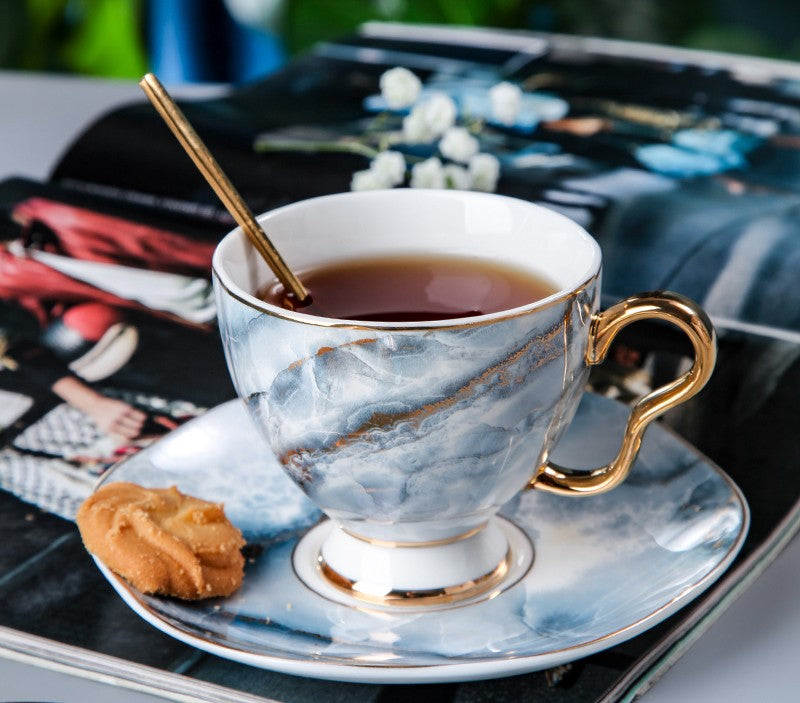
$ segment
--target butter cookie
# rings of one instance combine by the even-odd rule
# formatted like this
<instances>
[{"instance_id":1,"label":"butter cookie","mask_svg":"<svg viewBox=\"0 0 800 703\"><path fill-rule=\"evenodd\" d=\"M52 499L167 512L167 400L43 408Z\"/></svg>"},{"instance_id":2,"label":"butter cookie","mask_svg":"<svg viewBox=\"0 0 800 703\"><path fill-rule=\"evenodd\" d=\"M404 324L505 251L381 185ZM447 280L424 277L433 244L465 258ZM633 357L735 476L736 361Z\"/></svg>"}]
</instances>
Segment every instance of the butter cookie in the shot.
<instances>
[{"instance_id":1,"label":"butter cookie","mask_svg":"<svg viewBox=\"0 0 800 703\"><path fill-rule=\"evenodd\" d=\"M189 600L231 595L242 584L244 560L240 550L245 544L240 531L226 518L221 505L183 494L176 488L147 488L128 482L104 484L79 507L77 522L85 547L111 569L144 593L168 595Z\"/></svg>"}]
</instances>

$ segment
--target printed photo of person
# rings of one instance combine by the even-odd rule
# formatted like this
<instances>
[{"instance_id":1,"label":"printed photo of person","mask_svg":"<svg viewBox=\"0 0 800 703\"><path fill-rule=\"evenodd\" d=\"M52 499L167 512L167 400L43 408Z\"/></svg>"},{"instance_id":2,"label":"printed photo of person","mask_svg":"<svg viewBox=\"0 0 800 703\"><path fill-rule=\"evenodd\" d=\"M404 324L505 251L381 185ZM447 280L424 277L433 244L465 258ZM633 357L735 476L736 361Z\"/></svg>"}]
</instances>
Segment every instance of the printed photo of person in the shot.
<instances>
[{"instance_id":1,"label":"printed photo of person","mask_svg":"<svg viewBox=\"0 0 800 703\"><path fill-rule=\"evenodd\" d=\"M142 447L210 405L233 396L219 347L210 277L210 263L215 241L190 236L46 197L30 197L10 204L3 222L0 249L0 390L8 411L1 413L0 483L24 498L68 517L99 474L116 461ZM197 373L205 383L186 382ZM188 349L195 351L187 365Z\"/></svg>"}]
</instances>

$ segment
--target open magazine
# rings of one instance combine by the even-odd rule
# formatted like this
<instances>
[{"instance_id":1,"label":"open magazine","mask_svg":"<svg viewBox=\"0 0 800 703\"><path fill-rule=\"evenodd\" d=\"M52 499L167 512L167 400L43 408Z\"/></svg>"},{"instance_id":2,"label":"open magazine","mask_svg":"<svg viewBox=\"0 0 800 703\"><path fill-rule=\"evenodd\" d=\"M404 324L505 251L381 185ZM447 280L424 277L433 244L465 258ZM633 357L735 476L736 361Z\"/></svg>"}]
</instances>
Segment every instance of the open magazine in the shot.
<instances>
[{"instance_id":1,"label":"open magazine","mask_svg":"<svg viewBox=\"0 0 800 703\"><path fill-rule=\"evenodd\" d=\"M751 533L735 565L707 594L669 620L620 646L568 666L502 681L434 687L437 700L513 700L534 696L543 701L630 700L643 690L772 559L800 525L800 479L792 469L800 450L795 401L800 382L800 67L765 61L570 38L368 26L360 35L321 47L263 81L234 88L227 97L182 105L190 120L255 212L304 198L356 188L384 151L401 153L406 170L393 184L480 188L534 201L572 217L599 240L604 254L604 292L610 300L648 289L672 289L699 301L717 323L721 343L717 370L706 391L665 421L722 467L744 491L752 511ZM234 225L145 98L91 124L64 156L47 184L12 178L0 184L0 516L1 529L27 536L0 549L0 571L14 571L14 578L0 581L0 625L126 660L166 686L175 672L191 677L194 696L215 699L203 681L245 692L302 700L315 696L322 684L257 670L196 652L143 624L118 601L83 551L70 520L99 475L112 464L215 405L234 397L217 334L209 275L213 245ZM623 335L612 357L591 379L593 390L625 401L673 376L690 354L681 336L657 325L639 325ZM406 124L414 109L390 106L380 89L380 76L401 65L419 77L422 96L445 95L456 105L455 118L497 169L491 178L432 141L410 139ZM498 116L490 91L503 81L519 88L517 110ZM69 589L56 589L45 579L70 560L74 576ZM342 695L385 696L373 687L325 683ZM108 618L124 622L128 637L108 636ZM415 181L416 167L427 163L433 181Z\"/></svg>"}]
</instances>

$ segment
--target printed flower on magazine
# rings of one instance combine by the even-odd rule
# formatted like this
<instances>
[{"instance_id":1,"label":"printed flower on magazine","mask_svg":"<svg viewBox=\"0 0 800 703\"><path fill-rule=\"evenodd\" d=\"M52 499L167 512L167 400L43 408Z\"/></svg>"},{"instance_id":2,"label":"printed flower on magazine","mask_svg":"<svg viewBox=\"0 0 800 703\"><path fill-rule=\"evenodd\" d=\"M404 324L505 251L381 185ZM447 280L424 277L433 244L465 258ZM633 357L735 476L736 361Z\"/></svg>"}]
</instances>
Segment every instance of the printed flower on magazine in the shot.
<instances>
[{"instance_id":1,"label":"printed flower on magazine","mask_svg":"<svg viewBox=\"0 0 800 703\"><path fill-rule=\"evenodd\" d=\"M457 107L458 116L465 123L481 123L519 134L531 134L542 122L562 119L569 113L569 105L564 99L549 93L524 91L517 85L506 81L494 84L482 79L460 78L434 78L421 90L417 103L422 102L432 94L444 94L450 97ZM367 97L363 103L366 110L375 113L389 112L403 114L408 113L408 108L395 108L390 105L385 95L381 93Z\"/></svg>"},{"instance_id":2,"label":"printed flower on magazine","mask_svg":"<svg viewBox=\"0 0 800 703\"><path fill-rule=\"evenodd\" d=\"M417 100L423 85L418 77L408 70L402 67L397 67L387 71L381 76L379 84L382 96L391 109L401 109L414 104Z\"/></svg>"},{"instance_id":3,"label":"printed flower on magazine","mask_svg":"<svg viewBox=\"0 0 800 703\"><path fill-rule=\"evenodd\" d=\"M395 159L404 158L410 167L408 185L414 188L443 188L494 192L500 176L500 162L495 155L481 152L481 132L485 123L514 126L523 110L524 92L517 86L508 82L478 87L457 82L442 83L426 87L407 69L398 67L385 72L380 79L381 94L369 97L364 103L368 110L382 113L402 114L402 130L383 134L381 148L394 147L392 152L379 152L368 169L353 174L351 190L393 187L404 183L397 161L393 179L379 176L376 166L381 153L396 153ZM550 113L559 118L566 112L565 102Z\"/></svg>"},{"instance_id":4,"label":"printed flower on magazine","mask_svg":"<svg viewBox=\"0 0 800 703\"><path fill-rule=\"evenodd\" d=\"M469 171L471 189L476 190L490 192L495 191L498 178L500 174L500 166L499 161L494 155L482 153L472 157L469 162Z\"/></svg>"},{"instance_id":5,"label":"printed flower on magazine","mask_svg":"<svg viewBox=\"0 0 800 703\"><path fill-rule=\"evenodd\" d=\"M444 188L446 184L443 166L440 160L436 157L432 157L424 161L413 166L411 173L410 187L415 188L430 188L439 189Z\"/></svg>"},{"instance_id":6,"label":"printed flower on magazine","mask_svg":"<svg viewBox=\"0 0 800 703\"><path fill-rule=\"evenodd\" d=\"M434 93L426 97L424 101L414 106L409 115L403 119L403 137L406 142L411 144L418 143L428 143L442 134L455 123L457 111L454 102L446 95L442 93Z\"/></svg>"},{"instance_id":7,"label":"printed flower on magazine","mask_svg":"<svg viewBox=\"0 0 800 703\"><path fill-rule=\"evenodd\" d=\"M518 85L507 82L501 82L490 89L489 94L493 115L498 121L507 126L512 126L515 122L520 112L522 104L522 92Z\"/></svg>"},{"instance_id":8,"label":"printed flower on magazine","mask_svg":"<svg viewBox=\"0 0 800 703\"><path fill-rule=\"evenodd\" d=\"M368 169L354 173L351 182L351 190L356 191L391 188L402 183L405 177L406 165L404 156L399 152L388 150L379 153L373 158Z\"/></svg>"},{"instance_id":9,"label":"printed flower on magazine","mask_svg":"<svg viewBox=\"0 0 800 703\"><path fill-rule=\"evenodd\" d=\"M467 163L479 150L479 143L477 139L469 134L468 130L463 127L450 127L444 134L438 146L440 152L445 157L459 163Z\"/></svg>"},{"instance_id":10,"label":"printed flower on magazine","mask_svg":"<svg viewBox=\"0 0 800 703\"><path fill-rule=\"evenodd\" d=\"M350 189L356 191L391 188L405 185L416 188L445 188L463 190L495 191L501 175L501 162L494 153L506 143L511 133L525 134L535 129L541 121L561 119L568 111L567 102L554 96L523 91L519 86L507 81L494 84L484 80L469 79L434 79L426 85L412 72L400 66L384 71L379 80L380 94L370 96L363 102L366 109L377 114L359 135L330 136L319 130L306 129L304 137L265 135L256 141L255 148L260 151L345 152L370 158L369 167L351 174Z\"/></svg>"},{"instance_id":11,"label":"printed flower on magazine","mask_svg":"<svg viewBox=\"0 0 800 703\"><path fill-rule=\"evenodd\" d=\"M670 144L648 144L637 148L635 152L636 158L648 169L674 178L687 178L711 175L726 171L744 168L748 165L745 155L762 143L763 139L755 135L727 129L684 129L674 133Z\"/></svg>"}]
</instances>

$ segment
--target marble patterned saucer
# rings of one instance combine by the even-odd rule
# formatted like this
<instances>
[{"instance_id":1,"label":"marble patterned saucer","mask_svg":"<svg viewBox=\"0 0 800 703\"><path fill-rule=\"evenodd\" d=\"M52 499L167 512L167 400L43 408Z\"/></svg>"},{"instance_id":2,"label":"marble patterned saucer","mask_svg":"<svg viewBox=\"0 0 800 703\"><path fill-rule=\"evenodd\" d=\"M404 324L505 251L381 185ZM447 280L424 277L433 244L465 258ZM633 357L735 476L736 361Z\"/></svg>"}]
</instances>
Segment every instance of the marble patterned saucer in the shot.
<instances>
[{"instance_id":1,"label":"marble patterned saucer","mask_svg":"<svg viewBox=\"0 0 800 703\"><path fill-rule=\"evenodd\" d=\"M102 481L131 481L150 486L178 485L179 490L211 500L224 501L227 515L241 528L252 549L242 589L229 598L192 602L142 595L98 562L99 567L127 604L157 628L193 646L239 662L296 675L357 682L404 683L463 681L512 675L559 665L614 645L648 629L693 600L719 577L742 547L750 516L742 493L722 471L673 434L657 424L649 430L633 472L622 486L605 495L575 499L527 491L506 505L500 513L534 544L535 559L494 597L436 610L408 609L379 610L313 590L299 577L292 558L299 538L320 521L321 515L272 459L240 401L231 401L192 421L111 470ZM571 466L597 465L615 453L628 412L626 406L588 393L553 459Z\"/></svg>"}]
</instances>

